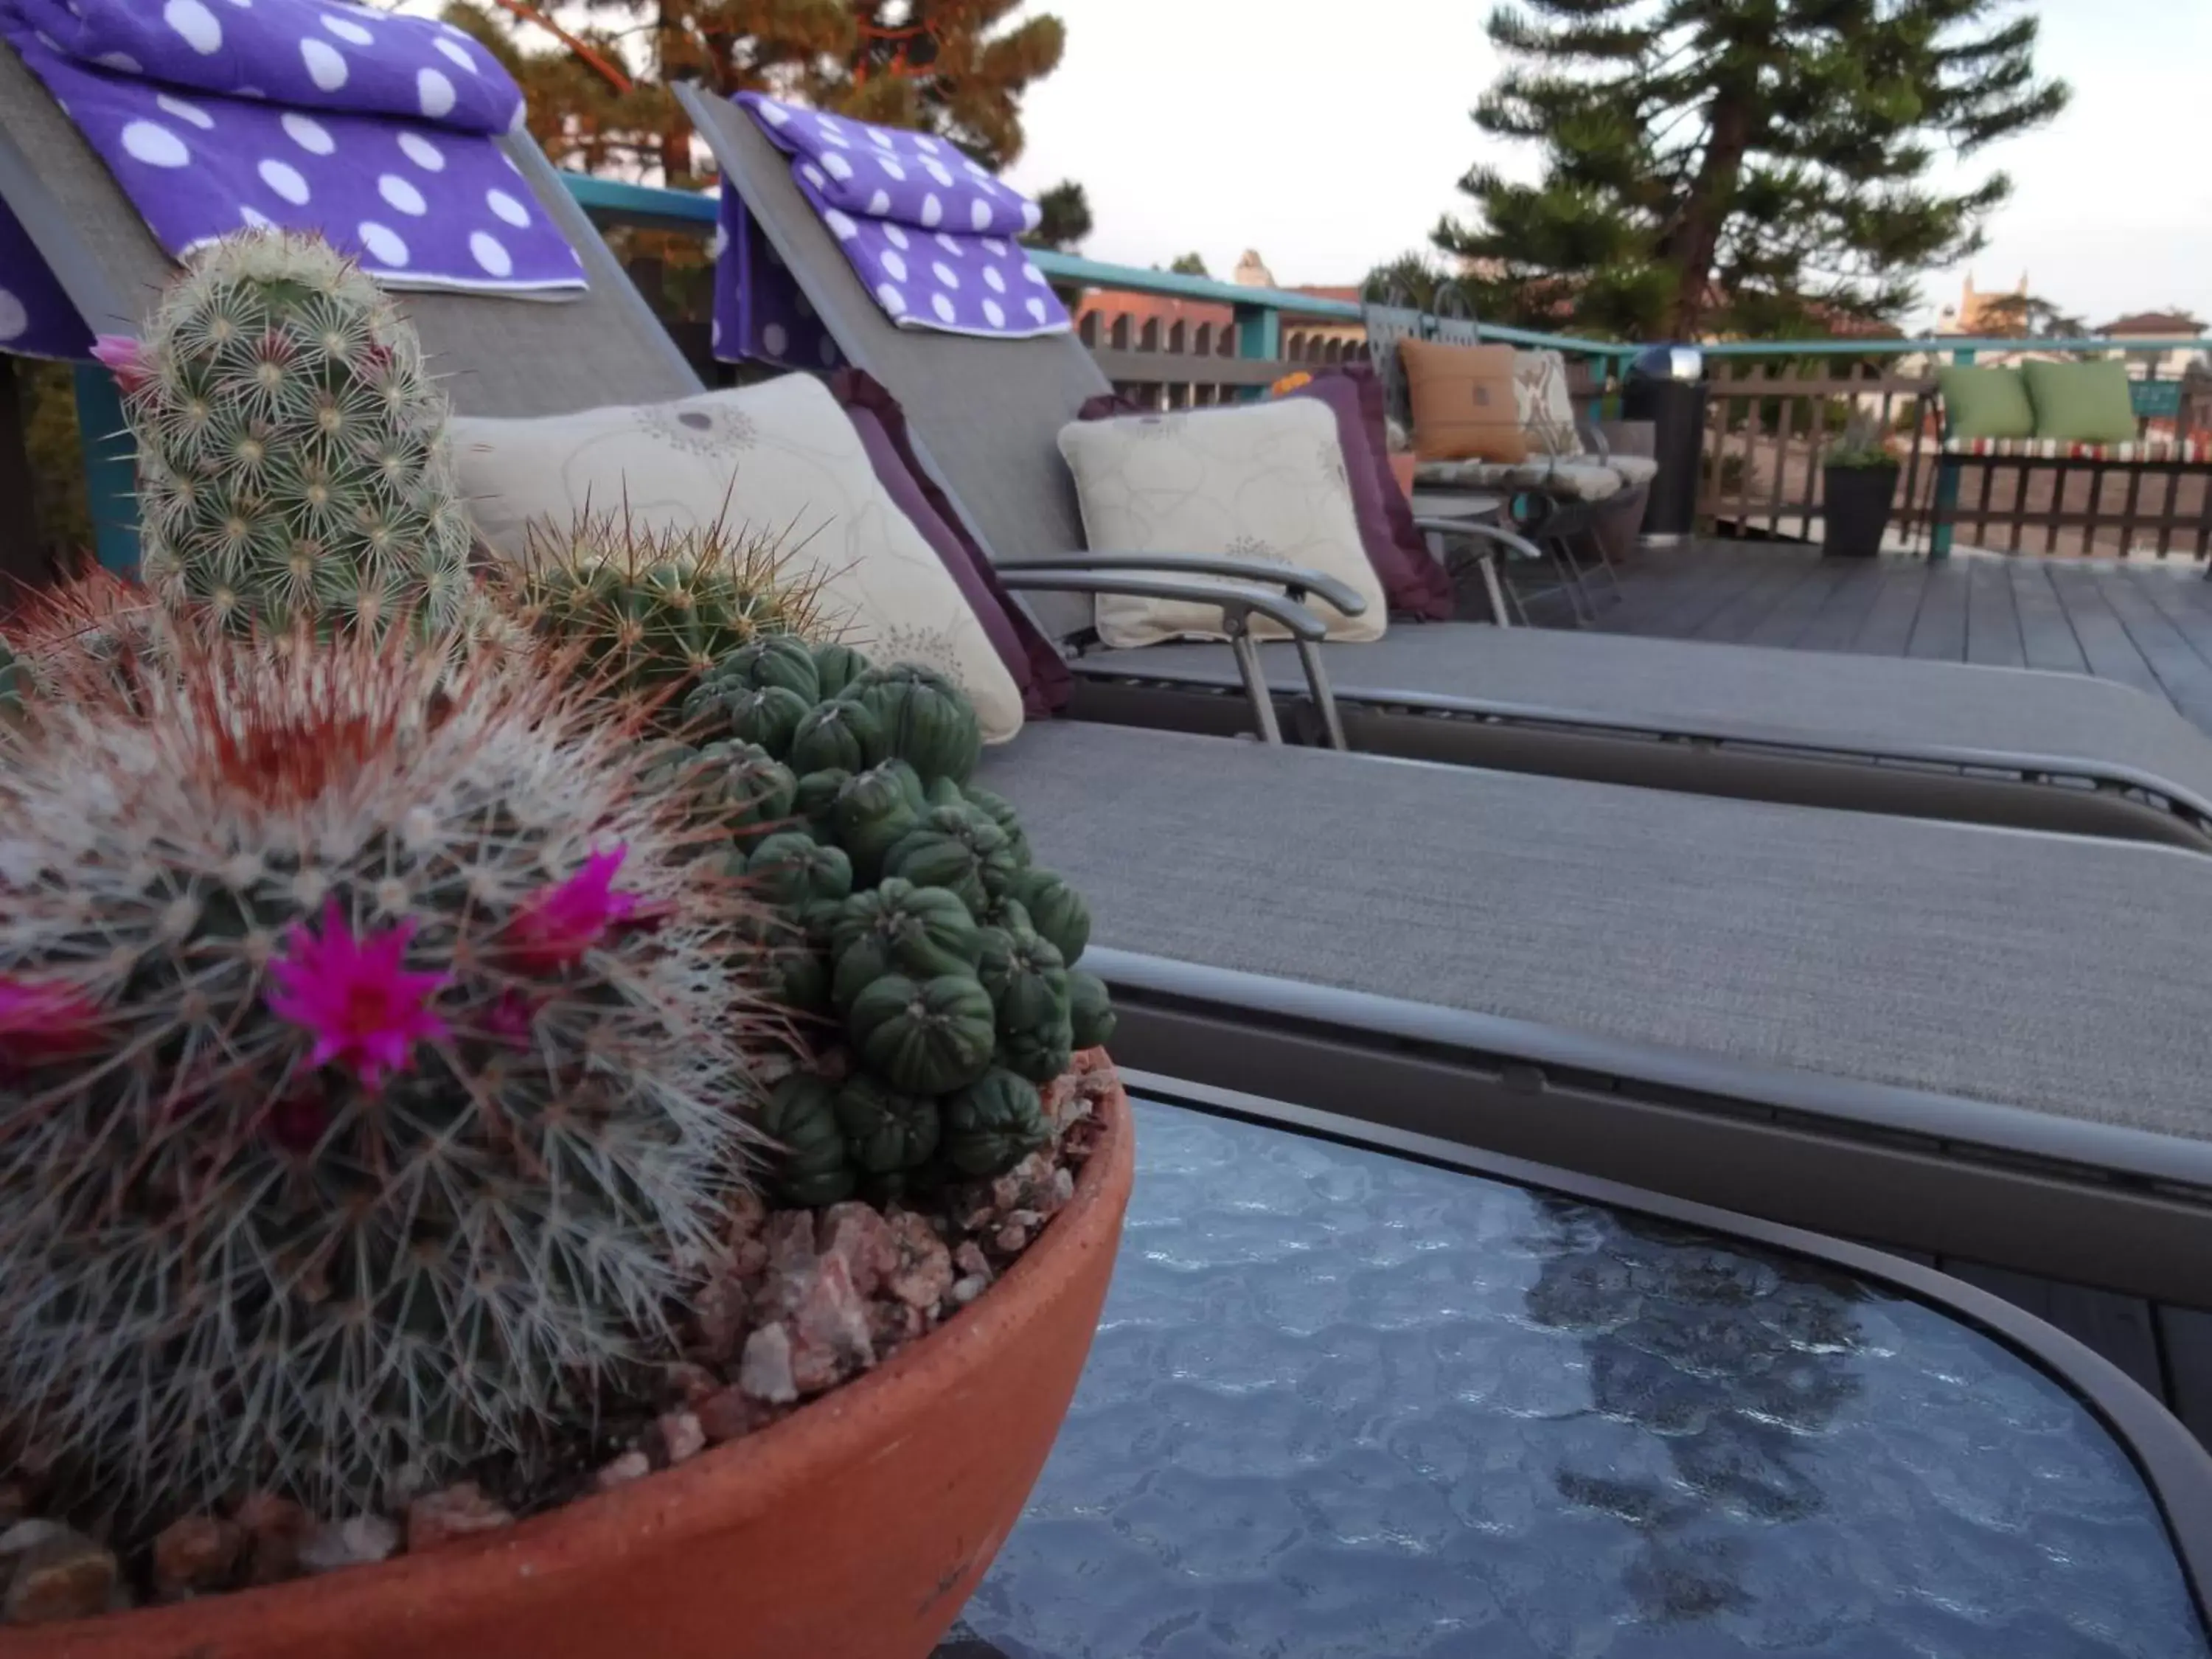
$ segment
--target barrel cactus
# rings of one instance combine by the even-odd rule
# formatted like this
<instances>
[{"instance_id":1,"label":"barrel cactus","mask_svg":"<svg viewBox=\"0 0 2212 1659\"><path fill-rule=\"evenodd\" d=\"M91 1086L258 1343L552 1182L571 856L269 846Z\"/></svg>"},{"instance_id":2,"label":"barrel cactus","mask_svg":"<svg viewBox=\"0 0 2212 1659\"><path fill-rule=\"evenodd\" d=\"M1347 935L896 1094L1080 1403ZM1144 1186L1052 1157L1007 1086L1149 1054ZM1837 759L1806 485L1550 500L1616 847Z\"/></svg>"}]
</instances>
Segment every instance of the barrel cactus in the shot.
<instances>
[{"instance_id":1,"label":"barrel cactus","mask_svg":"<svg viewBox=\"0 0 2212 1659\"><path fill-rule=\"evenodd\" d=\"M716 665L755 641L781 635L813 638L828 628L817 603L817 585L790 574L775 541L729 529L719 520L696 527L657 527L634 517L626 506L611 511L586 507L566 526L530 526L524 558L498 575L503 607L542 637L577 654L580 676L604 696L646 697L672 718L684 707L682 696ZM757 741L754 733L719 729L713 735Z\"/></svg>"},{"instance_id":2,"label":"barrel cactus","mask_svg":"<svg viewBox=\"0 0 2212 1659\"><path fill-rule=\"evenodd\" d=\"M932 670L902 663L873 666L850 647L774 636L732 652L702 675L684 708L693 737L720 736L699 754L742 748L767 787L740 792L763 806L788 803L786 817L719 820L745 853L744 873L757 896L783 917L775 953L776 994L817 1034L823 1065L780 1084L759 1125L782 1149L769 1176L771 1200L813 1207L858 1194L880 1200L1002 1174L1049 1139L1040 1090L1066 1073L1077 1049L1103 1043L1113 1024L1103 983L1073 967L1089 941L1089 912L1066 881L1036 865L1012 805L972 781L981 739L965 696Z\"/></svg>"},{"instance_id":3,"label":"barrel cactus","mask_svg":"<svg viewBox=\"0 0 2212 1659\"><path fill-rule=\"evenodd\" d=\"M574 690L516 662L465 669L356 640L284 652L222 640L181 646L142 713L64 702L44 710L0 776L0 1435L62 1450L65 1485L120 1512L128 1536L252 1486L290 1494L325 1516L391 1500L397 1475L447 1480L489 1453L529 1460L678 1351L669 1317L720 1237L766 1114L758 1070L786 1025L766 994L752 903L720 862L690 855L696 832L674 794L640 787L645 750ZM807 1178L799 1149L783 1179Z\"/></svg>"},{"instance_id":4,"label":"barrel cactus","mask_svg":"<svg viewBox=\"0 0 2212 1659\"><path fill-rule=\"evenodd\" d=\"M447 403L429 374L414 329L373 281L317 235L262 229L242 231L189 255L136 341L103 339L99 354L116 370L137 453L144 578L161 596L204 605L225 625L267 632L381 630L401 617L422 632L442 633L462 619L472 532L454 488L446 433Z\"/></svg>"}]
</instances>

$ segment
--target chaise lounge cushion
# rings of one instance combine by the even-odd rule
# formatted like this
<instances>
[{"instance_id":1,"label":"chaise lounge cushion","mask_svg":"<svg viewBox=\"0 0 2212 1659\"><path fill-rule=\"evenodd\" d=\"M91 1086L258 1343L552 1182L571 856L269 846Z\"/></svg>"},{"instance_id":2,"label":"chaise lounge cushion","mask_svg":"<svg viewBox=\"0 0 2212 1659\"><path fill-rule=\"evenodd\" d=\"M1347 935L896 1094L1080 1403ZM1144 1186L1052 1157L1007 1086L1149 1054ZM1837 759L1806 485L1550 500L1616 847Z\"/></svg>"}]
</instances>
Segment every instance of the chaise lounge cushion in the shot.
<instances>
[{"instance_id":1,"label":"chaise lounge cushion","mask_svg":"<svg viewBox=\"0 0 2212 1659\"><path fill-rule=\"evenodd\" d=\"M1022 726L1022 694L975 613L928 544L876 479L859 433L820 380L798 374L751 386L654 404L609 407L534 419L455 418L451 424L457 468L480 535L494 550L512 559L526 555L532 526L564 530L580 511L624 511L651 529L692 529L717 524L778 544L787 580L818 582L822 608L853 643L883 660L921 662L957 681L974 701L987 741L1005 741Z\"/></svg>"},{"instance_id":2,"label":"chaise lounge cushion","mask_svg":"<svg viewBox=\"0 0 2212 1659\"><path fill-rule=\"evenodd\" d=\"M964 595L1022 693L1024 712L1031 717L1043 717L1065 706L1073 687L1065 660L1003 586L994 568L914 453L899 403L880 384L861 371L847 368L830 375L830 388L859 433L878 482L938 556Z\"/></svg>"},{"instance_id":3,"label":"chaise lounge cushion","mask_svg":"<svg viewBox=\"0 0 2212 1659\"><path fill-rule=\"evenodd\" d=\"M1416 467L1416 483L1423 488L1445 490L1474 489L1540 489L1571 502L1595 502L1609 500L1631 486L1610 460L1601 462L1591 456L1556 461L1542 459L1511 464L1485 461L1423 462ZM1646 483L1656 472L1656 467L1639 480Z\"/></svg>"},{"instance_id":4,"label":"chaise lounge cushion","mask_svg":"<svg viewBox=\"0 0 2212 1659\"><path fill-rule=\"evenodd\" d=\"M1463 345L1408 339L1398 343L1407 383L1415 453L1424 460L1483 460L1516 464L1527 459L1530 449L1520 422L1513 348L1501 345Z\"/></svg>"},{"instance_id":5,"label":"chaise lounge cushion","mask_svg":"<svg viewBox=\"0 0 2212 1659\"><path fill-rule=\"evenodd\" d=\"M1309 602L1337 641L1375 640L1385 631L1386 596L1361 541L1335 416L1310 399L1285 399L1255 404L1072 422L1060 430L1059 447L1074 476L1087 547L1102 552L1231 558L1313 569L1342 580L1367 601L1364 615L1348 617L1316 597ZM1224 616L1218 606L1100 594L1094 609L1097 631L1109 647L1128 648L1180 637L1224 637ZM1277 625L1255 622L1255 632L1279 637Z\"/></svg>"},{"instance_id":6,"label":"chaise lounge cushion","mask_svg":"<svg viewBox=\"0 0 2212 1659\"><path fill-rule=\"evenodd\" d=\"M2177 438L2169 434L2152 434L2136 440L2114 443L2075 442L2037 437L1999 439L1948 438L1942 446L1946 454L2032 459L2066 459L2110 462L2169 462L2201 464L2212 460L2212 440L2201 437Z\"/></svg>"}]
</instances>

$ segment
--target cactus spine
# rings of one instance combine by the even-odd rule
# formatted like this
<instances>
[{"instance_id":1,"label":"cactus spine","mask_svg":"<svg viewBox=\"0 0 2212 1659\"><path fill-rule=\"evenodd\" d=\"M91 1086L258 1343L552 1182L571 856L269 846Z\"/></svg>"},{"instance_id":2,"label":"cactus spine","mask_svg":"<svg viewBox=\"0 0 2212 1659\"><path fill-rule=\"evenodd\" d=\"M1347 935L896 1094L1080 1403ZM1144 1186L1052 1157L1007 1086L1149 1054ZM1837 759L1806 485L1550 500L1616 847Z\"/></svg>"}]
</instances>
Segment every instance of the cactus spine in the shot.
<instances>
[{"instance_id":1,"label":"cactus spine","mask_svg":"<svg viewBox=\"0 0 2212 1659\"><path fill-rule=\"evenodd\" d=\"M301 653L179 637L171 672L141 681L142 713L112 700L50 706L0 775L0 1432L61 1450L70 1486L147 1528L252 1485L283 1490L325 1515L389 1499L400 1466L436 1480L492 1452L531 1458L675 1346L665 1322L714 1246L725 1200L745 1181L756 1058L777 1042L754 912L671 797L640 784L646 746L528 662L447 665L399 641L333 641Z\"/></svg>"},{"instance_id":2,"label":"cactus spine","mask_svg":"<svg viewBox=\"0 0 2212 1659\"><path fill-rule=\"evenodd\" d=\"M260 229L240 233L194 254L163 294L134 354L102 342L124 386L125 416L137 444L144 577L160 594L204 605L225 624L275 633L365 631L374 635L403 616L422 633L441 633L459 619L467 589L471 528L454 490L445 432L447 404L427 372L417 337L388 297L351 262L315 236Z\"/></svg>"}]
</instances>

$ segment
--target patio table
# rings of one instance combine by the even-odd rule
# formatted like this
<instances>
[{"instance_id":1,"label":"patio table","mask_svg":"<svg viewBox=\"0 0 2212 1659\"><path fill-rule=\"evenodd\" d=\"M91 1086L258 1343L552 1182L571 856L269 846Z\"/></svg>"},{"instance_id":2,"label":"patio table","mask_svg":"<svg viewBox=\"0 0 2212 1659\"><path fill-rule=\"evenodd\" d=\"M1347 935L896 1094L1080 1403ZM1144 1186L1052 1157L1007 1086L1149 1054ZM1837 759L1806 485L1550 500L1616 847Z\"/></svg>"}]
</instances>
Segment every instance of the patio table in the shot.
<instances>
[{"instance_id":1,"label":"patio table","mask_svg":"<svg viewBox=\"0 0 2212 1659\"><path fill-rule=\"evenodd\" d=\"M1575 1196L1235 1117L1139 1100L1138 1179L1112 1290L1075 1403L1029 1507L937 1659L1713 1659L1719 1655L2126 1656L2170 1658L2212 1652L2172 1518L2119 1437L2065 1380L1961 1316L1807 1256Z\"/></svg>"}]
</instances>

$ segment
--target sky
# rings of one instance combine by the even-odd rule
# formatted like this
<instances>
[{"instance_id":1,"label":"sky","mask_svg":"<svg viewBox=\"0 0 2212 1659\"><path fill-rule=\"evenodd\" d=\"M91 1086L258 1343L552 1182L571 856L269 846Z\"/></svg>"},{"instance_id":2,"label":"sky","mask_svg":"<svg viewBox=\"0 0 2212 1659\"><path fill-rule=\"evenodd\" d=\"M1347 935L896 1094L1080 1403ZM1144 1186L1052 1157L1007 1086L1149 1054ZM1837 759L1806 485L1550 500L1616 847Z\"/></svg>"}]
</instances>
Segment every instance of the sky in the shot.
<instances>
[{"instance_id":1,"label":"sky","mask_svg":"<svg viewBox=\"0 0 2212 1659\"><path fill-rule=\"evenodd\" d=\"M1527 174L1534 152L1487 139L1468 113L1499 66L1483 33L1483 0L1031 0L1067 23L1068 52L1056 73L1031 88L1024 106L1029 146L1010 176L1032 191L1072 176L1086 185L1097 228L1082 251L1102 261L1148 265L1195 250L1219 276L1252 248L1282 283L1354 283L1371 264L1424 243L1440 215L1461 206L1455 180L1479 158ZM2074 103L2051 127L1990 149L1966 164L1970 178L1999 167L2013 176L2014 196L1988 225L1989 246L1970 263L1978 288L2009 289L2025 272L2035 294L2098 325L2125 312L2180 307L2212 319L2212 169L2205 166L2204 88L2212 56L2212 0L2042 0L2041 66L2073 83ZM1958 298L1964 267L1923 278L1923 322Z\"/></svg>"}]
</instances>

